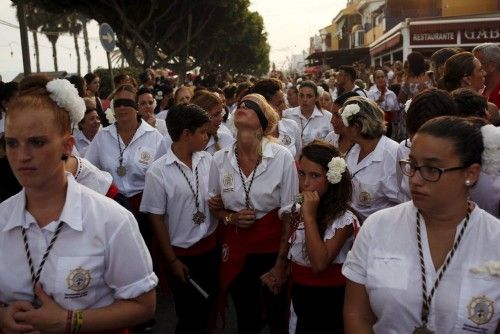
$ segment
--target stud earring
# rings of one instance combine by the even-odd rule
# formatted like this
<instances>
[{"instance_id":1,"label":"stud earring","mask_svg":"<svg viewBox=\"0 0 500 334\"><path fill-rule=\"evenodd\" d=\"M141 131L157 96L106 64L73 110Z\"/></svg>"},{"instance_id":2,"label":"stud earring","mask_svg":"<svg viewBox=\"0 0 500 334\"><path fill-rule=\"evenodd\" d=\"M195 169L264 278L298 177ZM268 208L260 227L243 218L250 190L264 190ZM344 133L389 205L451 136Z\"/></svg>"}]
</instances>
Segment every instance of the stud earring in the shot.
<instances>
[{"instance_id":1,"label":"stud earring","mask_svg":"<svg viewBox=\"0 0 500 334\"><path fill-rule=\"evenodd\" d=\"M471 185L471 181L467 179L466 181L465 179L465 184L466 186L470 186Z\"/></svg>"}]
</instances>

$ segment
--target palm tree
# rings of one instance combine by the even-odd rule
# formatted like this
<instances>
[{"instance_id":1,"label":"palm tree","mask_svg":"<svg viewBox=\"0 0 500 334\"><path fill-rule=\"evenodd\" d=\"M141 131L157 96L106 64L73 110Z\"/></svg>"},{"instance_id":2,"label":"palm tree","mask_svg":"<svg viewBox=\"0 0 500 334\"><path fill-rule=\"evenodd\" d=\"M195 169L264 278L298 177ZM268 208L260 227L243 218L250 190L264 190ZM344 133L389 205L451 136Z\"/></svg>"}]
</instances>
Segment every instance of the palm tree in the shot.
<instances>
[{"instance_id":1,"label":"palm tree","mask_svg":"<svg viewBox=\"0 0 500 334\"><path fill-rule=\"evenodd\" d=\"M80 77L81 73L81 62L79 46L78 41L78 36L82 30L82 25L78 20L78 14L74 11L68 18L69 31L73 37L74 41L76 54L77 58L77 73Z\"/></svg>"},{"instance_id":2,"label":"palm tree","mask_svg":"<svg viewBox=\"0 0 500 334\"><path fill-rule=\"evenodd\" d=\"M40 59L38 39L37 31L43 24L43 17L45 16L42 9L34 6L30 3L26 3L25 7L26 25L31 32L34 43L36 66L37 72L40 72Z\"/></svg>"},{"instance_id":3,"label":"palm tree","mask_svg":"<svg viewBox=\"0 0 500 334\"><path fill-rule=\"evenodd\" d=\"M87 63L87 73L90 73L92 69L91 66L91 56L89 44L88 34L87 27L87 22L89 21L86 16L80 15L79 16L79 20L81 21L82 25L83 33L85 48L85 52Z\"/></svg>"},{"instance_id":4,"label":"palm tree","mask_svg":"<svg viewBox=\"0 0 500 334\"><path fill-rule=\"evenodd\" d=\"M58 71L57 51L56 44L58 39L61 34L68 31L68 21L65 16L59 15L50 14L50 18L46 19L43 24L41 28L41 32L46 35L46 36L52 45L52 49L54 65L54 70Z\"/></svg>"}]
</instances>

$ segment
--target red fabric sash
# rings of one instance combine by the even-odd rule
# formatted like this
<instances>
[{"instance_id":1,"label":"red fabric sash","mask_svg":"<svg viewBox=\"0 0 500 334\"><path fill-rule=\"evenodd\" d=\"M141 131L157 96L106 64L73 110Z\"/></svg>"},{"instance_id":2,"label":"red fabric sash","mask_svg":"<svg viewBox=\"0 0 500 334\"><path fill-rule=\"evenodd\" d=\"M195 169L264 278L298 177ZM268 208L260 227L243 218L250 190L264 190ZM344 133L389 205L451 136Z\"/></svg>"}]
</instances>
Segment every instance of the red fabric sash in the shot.
<instances>
[{"instance_id":1,"label":"red fabric sash","mask_svg":"<svg viewBox=\"0 0 500 334\"><path fill-rule=\"evenodd\" d=\"M172 247L176 256L197 256L205 253L212 250L216 247L217 241L216 234L212 233L211 235L200 240L188 248L183 248L174 246Z\"/></svg>"},{"instance_id":2,"label":"red fabric sash","mask_svg":"<svg viewBox=\"0 0 500 334\"><path fill-rule=\"evenodd\" d=\"M141 192L128 198L129 203L133 213L136 217L140 212L140 205L142 198L143 193Z\"/></svg>"},{"instance_id":3,"label":"red fabric sash","mask_svg":"<svg viewBox=\"0 0 500 334\"><path fill-rule=\"evenodd\" d=\"M234 226L229 225L224 227L223 235L222 258L220 276L220 283L222 291L225 292L231 282L239 273L244 265L245 259L248 254L263 253L273 253L279 251L281 231L281 222L278 216L278 209L274 209L260 219L256 220L253 226L247 229L239 229Z\"/></svg>"},{"instance_id":4,"label":"red fabric sash","mask_svg":"<svg viewBox=\"0 0 500 334\"><path fill-rule=\"evenodd\" d=\"M293 282L297 284L312 286L316 286L325 287L329 286L334 287L341 286L346 284L346 278L341 274L342 264L333 264L326 269L322 272L318 273L314 273L311 267L301 265L295 262L291 261L291 277Z\"/></svg>"},{"instance_id":5,"label":"red fabric sash","mask_svg":"<svg viewBox=\"0 0 500 334\"><path fill-rule=\"evenodd\" d=\"M118 188L112 183L111 184L106 195L108 197L114 199L119 192Z\"/></svg>"}]
</instances>

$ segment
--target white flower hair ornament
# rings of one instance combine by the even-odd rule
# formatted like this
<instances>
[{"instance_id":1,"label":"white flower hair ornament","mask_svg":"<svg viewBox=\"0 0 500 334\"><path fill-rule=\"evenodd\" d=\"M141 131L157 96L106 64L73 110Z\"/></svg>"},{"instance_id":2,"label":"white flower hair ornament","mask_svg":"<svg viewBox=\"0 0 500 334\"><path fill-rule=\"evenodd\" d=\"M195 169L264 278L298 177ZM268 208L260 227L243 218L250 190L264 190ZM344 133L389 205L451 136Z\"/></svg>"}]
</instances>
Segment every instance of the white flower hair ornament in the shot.
<instances>
[{"instance_id":1,"label":"white flower hair ornament","mask_svg":"<svg viewBox=\"0 0 500 334\"><path fill-rule=\"evenodd\" d=\"M412 100L413 99L409 99L405 102L405 106L404 109L405 113L407 113L411 104Z\"/></svg>"},{"instance_id":2,"label":"white flower hair ornament","mask_svg":"<svg viewBox=\"0 0 500 334\"><path fill-rule=\"evenodd\" d=\"M348 127L349 125L349 119L354 115L355 115L360 112L361 109L360 109L359 105L354 103L355 104L349 104L343 107L343 110L341 114L342 120L345 126Z\"/></svg>"},{"instance_id":3,"label":"white flower hair ornament","mask_svg":"<svg viewBox=\"0 0 500 334\"><path fill-rule=\"evenodd\" d=\"M340 157L334 157L328 164L328 168L327 177L328 181L332 184L336 184L340 182L342 178L342 175L346 170L347 165L344 159Z\"/></svg>"},{"instance_id":4,"label":"white flower hair ornament","mask_svg":"<svg viewBox=\"0 0 500 334\"><path fill-rule=\"evenodd\" d=\"M50 93L50 98L61 108L67 111L69 114L70 121L72 125L76 125L83 119L86 108L84 100L79 96L76 88L68 80L64 79L55 79L48 82L46 86L47 91Z\"/></svg>"},{"instance_id":5,"label":"white flower hair ornament","mask_svg":"<svg viewBox=\"0 0 500 334\"><path fill-rule=\"evenodd\" d=\"M106 119L108 120L109 124L112 124L116 122L114 110L114 100L111 100L110 105L110 107L104 112L105 114Z\"/></svg>"},{"instance_id":6,"label":"white flower hair ornament","mask_svg":"<svg viewBox=\"0 0 500 334\"><path fill-rule=\"evenodd\" d=\"M318 96L322 97L321 96L325 93L325 90L322 88L324 87L318 86L317 89Z\"/></svg>"},{"instance_id":7,"label":"white flower hair ornament","mask_svg":"<svg viewBox=\"0 0 500 334\"><path fill-rule=\"evenodd\" d=\"M500 128L496 127L491 124L481 127L484 149L482 155L482 164L481 168L484 173L495 175L500 175Z\"/></svg>"}]
</instances>

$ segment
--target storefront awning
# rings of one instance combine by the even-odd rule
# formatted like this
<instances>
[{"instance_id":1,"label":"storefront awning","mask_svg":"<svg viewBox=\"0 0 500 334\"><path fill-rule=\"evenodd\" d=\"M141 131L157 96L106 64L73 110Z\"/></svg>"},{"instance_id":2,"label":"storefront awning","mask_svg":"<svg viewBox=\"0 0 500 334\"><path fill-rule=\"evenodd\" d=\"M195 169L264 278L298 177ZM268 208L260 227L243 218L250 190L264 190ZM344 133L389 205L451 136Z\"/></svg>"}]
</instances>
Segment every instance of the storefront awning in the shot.
<instances>
[{"instance_id":1,"label":"storefront awning","mask_svg":"<svg viewBox=\"0 0 500 334\"><path fill-rule=\"evenodd\" d=\"M399 32L394 35L390 37L385 41L377 45L370 49L370 52L371 56L376 56L386 51L387 50L394 48L402 43L402 37L401 32Z\"/></svg>"},{"instance_id":2,"label":"storefront awning","mask_svg":"<svg viewBox=\"0 0 500 334\"><path fill-rule=\"evenodd\" d=\"M326 64L333 68L337 68L341 65L350 65L356 61L363 60L369 62L370 55L368 47L363 47L361 48L355 48L349 49L335 50L320 52L316 52L308 56L305 60L317 60Z\"/></svg>"}]
</instances>

